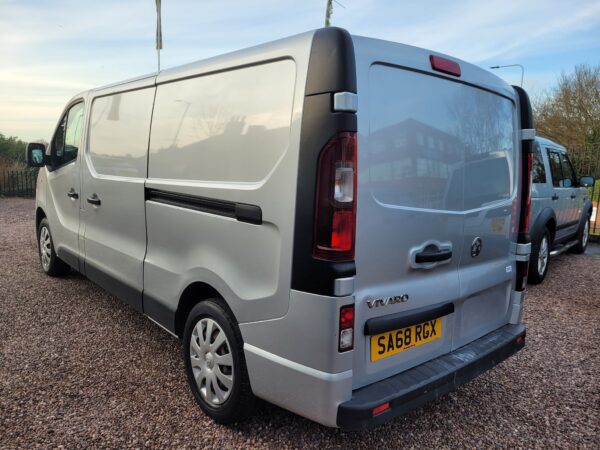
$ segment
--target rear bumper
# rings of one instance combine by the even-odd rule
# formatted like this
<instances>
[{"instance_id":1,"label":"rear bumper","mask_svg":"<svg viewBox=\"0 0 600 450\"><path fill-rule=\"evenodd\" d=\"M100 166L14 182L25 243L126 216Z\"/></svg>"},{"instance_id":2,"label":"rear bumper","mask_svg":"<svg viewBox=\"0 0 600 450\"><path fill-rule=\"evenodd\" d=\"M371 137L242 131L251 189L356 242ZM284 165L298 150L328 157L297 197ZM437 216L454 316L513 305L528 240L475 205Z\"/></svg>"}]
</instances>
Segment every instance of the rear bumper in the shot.
<instances>
[{"instance_id":1,"label":"rear bumper","mask_svg":"<svg viewBox=\"0 0 600 450\"><path fill-rule=\"evenodd\" d=\"M337 426L348 429L364 429L379 425L410 411L461 386L509 357L525 346L525 326L519 325L507 325L452 352L396 375L378 382L353 391L351 399L339 405L337 416ZM373 408L389 402L389 409L373 417Z\"/></svg>"}]
</instances>

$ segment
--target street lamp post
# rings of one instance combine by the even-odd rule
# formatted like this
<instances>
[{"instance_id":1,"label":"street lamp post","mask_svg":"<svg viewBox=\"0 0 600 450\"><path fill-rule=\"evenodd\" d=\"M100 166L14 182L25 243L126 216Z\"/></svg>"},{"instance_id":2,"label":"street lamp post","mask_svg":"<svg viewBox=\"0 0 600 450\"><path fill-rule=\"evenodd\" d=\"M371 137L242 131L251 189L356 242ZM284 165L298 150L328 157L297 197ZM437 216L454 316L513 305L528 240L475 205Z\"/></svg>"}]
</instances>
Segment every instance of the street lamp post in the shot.
<instances>
[{"instance_id":1,"label":"street lamp post","mask_svg":"<svg viewBox=\"0 0 600 450\"><path fill-rule=\"evenodd\" d=\"M519 67L521 70L521 81L520 85L522 88L523 84L524 73L524 69L523 65L519 64L511 64L507 65L501 65L491 66L490 69L497 69L511 67Z\"/></svg>"}]
</instances>

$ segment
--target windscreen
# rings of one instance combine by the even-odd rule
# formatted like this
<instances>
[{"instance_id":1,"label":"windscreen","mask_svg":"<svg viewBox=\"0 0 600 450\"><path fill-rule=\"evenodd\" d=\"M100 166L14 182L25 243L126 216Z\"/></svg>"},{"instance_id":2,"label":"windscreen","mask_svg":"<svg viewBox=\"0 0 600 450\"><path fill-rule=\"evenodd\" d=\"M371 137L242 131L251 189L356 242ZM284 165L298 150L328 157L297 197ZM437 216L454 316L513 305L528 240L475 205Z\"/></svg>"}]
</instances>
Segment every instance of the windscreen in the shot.
<instances>
[{"instance_id":1,"label":"windscreen","mask_svg":"<svg viewBox=\"0 0 600 450\"><path fill-rule=\"evenodd\" d=\"M368 149L360 149L368 152L368 167L361 174L369 177L373 195L378 202L392 206L455 211L463 211L478 208L511 198L515 184L515 162L514 105L510 100L488 91L442 78L375 63L370 69L370 133Z\"/></svg>"}]
</instances>

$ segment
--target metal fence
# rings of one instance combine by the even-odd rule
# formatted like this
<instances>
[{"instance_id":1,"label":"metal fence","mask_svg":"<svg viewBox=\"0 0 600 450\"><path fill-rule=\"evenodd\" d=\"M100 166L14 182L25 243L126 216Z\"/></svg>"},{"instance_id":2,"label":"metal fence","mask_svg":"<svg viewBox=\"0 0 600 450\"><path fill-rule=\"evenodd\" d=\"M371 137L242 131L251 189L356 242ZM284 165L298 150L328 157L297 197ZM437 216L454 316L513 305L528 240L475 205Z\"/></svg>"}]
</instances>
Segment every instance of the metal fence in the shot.
<instances>
[{"instance_id":1,"label":"metal fence","mask_svg":"<svg viewBox=\"0 0 600 450\"><path fill-rule=\"evenodd\" d=\"M591 219L590 233L600 237L600 150L600 146L590 146L574 145L570 146L566 145L569 150L569 154L578 175L581 176L583 175L594 176L596 180L595 185L589 190L593 205L593 209Z\"/></svg>"},{"instance_id":2,"label":"metal fence","mask_svg":"<svg viewBox=\"0 0 600 450\"><path fill-rule=\"evenodd\" d=\"M0 172L0 196L7 196L30 197L35 196L36 183L37 177L37 170L11 170Z\"/></svg>"}]
</instances>

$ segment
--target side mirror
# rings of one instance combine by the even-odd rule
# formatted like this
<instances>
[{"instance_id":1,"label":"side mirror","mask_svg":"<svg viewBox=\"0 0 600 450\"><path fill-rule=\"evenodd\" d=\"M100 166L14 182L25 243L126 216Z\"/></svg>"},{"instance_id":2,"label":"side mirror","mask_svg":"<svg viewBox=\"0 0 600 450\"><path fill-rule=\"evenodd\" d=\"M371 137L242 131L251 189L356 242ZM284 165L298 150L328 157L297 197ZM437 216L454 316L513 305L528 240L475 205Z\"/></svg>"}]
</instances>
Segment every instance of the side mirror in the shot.
<instances>
[{"instance_id":1,"label":"side mirror","mask_svg":"<svg viewBox=\"0 0 600 450\"><path fill-rule=\"evenodd\" d=\"M46 149L46 145L42 143L37 142L27 144L26 156L27 154L27 163L29 167L42 167L47 164Z\"/></svg>"},{"instance_id":2,"label":"side mirror","mask_svg":"<svg viewBox=\"0 0 600 450\"><path fill-rule=\"evenodd\" d=\"M593 187L595 182L595 178L592 176L582 176L579 181L580 186L583 187Z\"/></svg>"}]
</instances>

